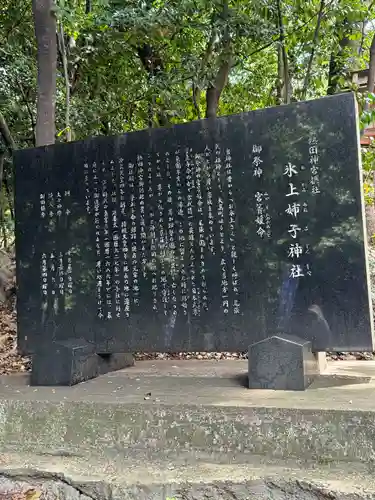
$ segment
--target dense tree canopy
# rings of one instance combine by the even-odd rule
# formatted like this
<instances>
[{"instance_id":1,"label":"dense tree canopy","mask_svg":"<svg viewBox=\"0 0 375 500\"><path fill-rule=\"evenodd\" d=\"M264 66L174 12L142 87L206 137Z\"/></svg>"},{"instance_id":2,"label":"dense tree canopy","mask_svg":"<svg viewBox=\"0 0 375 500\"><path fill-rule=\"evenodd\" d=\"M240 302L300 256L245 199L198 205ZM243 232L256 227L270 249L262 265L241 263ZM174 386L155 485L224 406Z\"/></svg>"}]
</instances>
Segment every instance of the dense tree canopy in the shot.
<instances>
[{"instance_id":1,"label":"dense tree canopy","mask_svg":"<svg viewBox=\"0 0 375 500\"><path fill-rule=\"evenodd\" d=\"M2 197L1 220L11 215L11 150L15 147L29 147L37 144L78 139L92 135L119 133L282 104L338 92L349 85L351 71L370 67L370 73L375 79L375 36L375 2L365 0L185 0L55 0L34 0L22 3L16 0L2 0L0 10L0 167ZM364 106L364 121L372 119L369 110ZM371 52L374 58L370 65Z\"/></svg>"}]
</instances>

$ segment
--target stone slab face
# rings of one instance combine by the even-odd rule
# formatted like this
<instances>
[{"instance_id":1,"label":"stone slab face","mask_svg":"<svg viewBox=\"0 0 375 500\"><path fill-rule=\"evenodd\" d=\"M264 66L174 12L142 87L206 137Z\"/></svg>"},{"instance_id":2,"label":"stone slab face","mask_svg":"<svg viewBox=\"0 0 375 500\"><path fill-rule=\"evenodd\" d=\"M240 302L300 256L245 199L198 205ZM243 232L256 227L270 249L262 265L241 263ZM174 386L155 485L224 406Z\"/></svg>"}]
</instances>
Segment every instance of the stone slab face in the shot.
<instances>
[{"instance_id":1,"label":"stone slab face","mask_svg":"<svg viewBox=\"0 0 375 500\"><path fill-rule=\"evenodd\" d=\"M297 337L285 335L280 335L267 338L250 346L248 353L248 380L250 389L291 390L305 390L313 381L315 377L319 375L319 368L317 360L315 356L312 352L311 342Z\"/></svg>"},{"instance_id":2,"label":"stone slab face","mask_svg":"<svg viewBox=\"0 0 375 500\"><path fill-rule=\"evenodd\" d=\"M128 353L121 353L105 354L101 355L96 353L95 344L87 342L80 339L75 340L44 342L36 350L32 358L32 370L30 380L31 386L49 386L60 385L71 386L109 372L129 367L134 365L134 359L132 355Z\"/></svg>"},{"instance_id":3,"label":"stone slab face","mask_svg":"<svg viewBox=\"0 0 375 500\"><path fill-rule=\"evenodd\" d=\"M23 353L32 353L44 342L82 339L94 344L96 353L147 351L246 351L249 345L281 332L311 341L313 350L373 350L373 341L365 251L356 108L352 93L323 99L176 126L131 133L115 137L97 137L82 141L16 152L16 225L19 347Z\"/></svg>"}]
</instances>

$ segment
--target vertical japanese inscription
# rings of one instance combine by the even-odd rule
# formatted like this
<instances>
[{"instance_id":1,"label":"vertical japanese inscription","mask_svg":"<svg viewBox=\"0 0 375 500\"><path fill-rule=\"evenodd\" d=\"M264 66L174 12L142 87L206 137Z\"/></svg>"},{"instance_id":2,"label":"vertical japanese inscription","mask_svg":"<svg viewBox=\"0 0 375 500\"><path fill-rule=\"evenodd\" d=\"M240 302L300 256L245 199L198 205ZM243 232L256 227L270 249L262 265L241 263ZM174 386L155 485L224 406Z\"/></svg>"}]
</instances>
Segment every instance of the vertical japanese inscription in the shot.
<instances>
[{"instance_id":1,"label":"vertical japanese inscription","mask_svg":"<svg viewBox=\"0 0 375 500\"><path fill-rule=\"evenodd\" d=\"M271 238L272 234L271 225L271 219L269 211L269 194L265 191L257 191L255 195L256 207L256 215L255 220L256 228L256 234L261 238ZM264 173L262 165L264 160L260 157L263 151L263 146L259 144L253 144L252 149L252 160L253 176L259 179L264 177Z\"/></svg>"},{"instance_id":2,"label":"vertical japanese inscription","mask_svg":"<svg viewBox=\"0 0 375 500\"><path fill-rule=\"evenodd\" d=\"M180 154L180 150L176 150L175 155L176 188L177 192L177 215L178 221L177 225L178 237L179 275L180 283L180 302L183 314L185 317L188 313L188 296L187 275L185 267L186 254L185 249L185 245L186 241L184 229L185 213L185 206L182 194L182 168Z\"/></svg>"},{"instance_id":3,"label":"vertical japanese inscription","mask_svg":"<svg viewBox=\"0 0 375 500\"><path fill-rule=\"evenodd\" d=\"M156 171L157 193L158 226L159 243L158 248L159 252L160 268L161 301L164 315L167 315L168 291L168 287L166 269L166 261L167 235L165 230L164 217L163 192L163 179L161 171L161 162L160 153L156 153Z\"/></svg>"},{"instance_id":4,"label":"vertical japanese inscription","mask_svg":"<svg viewBox=\"0 0 375 500\"><path fill-rule=\"evenodd\" d=\"M68 295L72 295L73 291L73 286L72 267L72 253L70 249L67 253L67 262L66 277L67 283L66 281L67 287L67 291Z\"/></svg>"},{"instance_id":5,"label":"vertical japanese inscription","mask_svg":"<svg viewBox=\"0 0 375 500\"><path fill-rule=\"evenodd\" d=\"M171 306L173 315L176 316L177 312L177 283L176 279L177 277L176 254L176 235L175 235L177 227L172 188L171 159L170 152L165 152L165 162L167 190L167 227L168 255L168 260L170 264L170 287L168 297L168 301Z\"/></svg>"},{"instance_id":6,"label":"vertical japanese inscription","mask_svg":"<svg viewBox=\"0 0 375 500\"><path fill-rule=\"evenodd\" d=\"M138 261L137 219L136 210L135 167L134 163L130 162L128 164L128 177L130 196L130 246L131 268L131 275L132 283L131 287L132 297L132 304L138 306L139 304L139 272Z\"/></svg>"},{"instance_id":7,"label":"vertical japanese inscription","mask_svg":"<svg viewBox=\"0 0 375 500\"><path fill-rule=\"evenodd\" d=\"M156 218L154 202L153 173L153 167L151 155L148 155L147 169L148 185L148 194L149 210L148 214L149 224L150 252L151 287L152 295L152 308L155 313L158 309L158 292L157 269L157 248L156 225Z\"/></svg>"},{"instance_id":8,"label":"vertical japanese inscription","mask_svg":"<svg viewBox=\"0 0 375 500\"><path fill-rule=\"evenodd\" d=\"M101 246L102 232L101 233L100 212L101 206L100 199L100 188L97 163L95 161L92 165L93 181L94 220L95 238L96 264L96 285L97 307L97 314L100 320L104 318L104 304L103 300L104 290L104 275L103 254Z\"/></svg>"},{"instance_id":9,"label":"vertical japanese inscription","mask_svg":"<svg viewBox=\"0 0 375 500\"><path fill-rule=\"evenodd\" d=\"M65 291L65 278L64 259L63 252L60 251L58 255L58 265L57 269L58 273L58 283L59 295L64 295Z\"/></svg>"},{"instance_id":10,"label":"vertical japanese inscription","mask_svg":"<svg viewBox=\"0 0 375 500\"><path fill-rule=\"evenodd\" d=\"M204 173L206 163L204 154L195 153L195 160L196 184L196 201L197 209L198 231L199 259L199 289L198 287L199 306L206 312L208 308L208 296L206 276L206 262L205 258L206 250L206 241L205 226L203 194L202 183L202 177Z\"/></svg>"},{"instance_id":11,"label":"vertical japanese inscription","mask_svg":"<svg viewBox=\"0 0 375 500\"><path fill-rule=\"evenodd\" d=\"M50 284L49 293L53 296L57 295L56 294L56 256L54 252L49 253L48 266L48 272L50 280Z\"/></svg>"},{"instance_id":12,"label":"vertical japanese inscription","mask_svg":"<svg viewBox=\"0 0 375 500\"><path fill-rule=\"evenodd\" d=\"M254 144L252 150L252 158L253 176L256 177L260 178L263 174L263 170L262 165L263 161L260 155L263 149L261 145L258 145Z\"/></svg>"},{"instance_id":13,"label":"vertical japanese inscription","mask_svg":"<svg viewBox=\"0 0 375 500\"><path fill-rule=\"evenodd\" d=\"M228 267L226 251L225 230L224 224L225 220L224 209L224 197L222 177L223 171L222 166L221 149L219 145L215 143L215 174L218 192L217 203L217 220L219 228L219 239L221 282L221 303L224 314L229 314L229 294Z\"/></svg>"},{"instance_id":14,"label":"vertical japanese inscription","mask_svg":"<svg viewBox=\"0 0 375 500\"><path fill-rule=\"evenodd\" d=\"M56 194L56 215L58 218L62 216L63 214L62 196L60 192L58 191Z\"/></svg>"},{"instance_id":15,"label":"vertical japanese inscription","mask_svg":"<svg viewBox=\"0 0 375 500\"><path fill-rule=\"evenodd\" d=\"M208 224L208 239L207 244L208 250L211 255L215 255L214 232L213 197L212 187L213 177L212 178L211 160L212 150L206 145L204 152L205 163L207 170L205 177L206 179L206 194L207 202Z\"/></svg>"},{"instance_id":16,"label":"vertical japanese inscription","mask_svg":"<svg viewBox=\"0 0 375 500\"><path fill-rule=\"evenodd\" d=\"M194 216L193 195L195 188L195 183L193 166L193 162L191 156L192 152L191 148L185 148L185 161L186 175L187 197L188 245L188 252L190 287L191 308L193 316L198 316L200 313L200 303L197 290L196 275L195 237L194 224Z\"/></svg>"},{"instance_id":17,"label":"vertical japanese inscription","mask_svg":"<svg viewBox=\"0 0 375 500\"><path fill-rule=\"evenodd\" d=\"M97 318L107 320L129 318L141 301L140 278L150 281L153 311L177 317L179 307L184 316L198 317L209 308L210 300L207 281L208 256L216 256L219 267L221 308L224 314L240 314L235 226L236 216L233 192L232 157L230 149L214 144L212 150L208 145L200 152L188 147L171 152L138 154L126 161L120 157L111 160L83 164L85 212L92 217L95 237L95 277ZM64 252L58 249L41 257L42 295L73 294L72 263L72 251ZM71 191L41 193L39 201L40 217L47 220L49 229L63 217L71 213Z\"/></svg>"},{"instance_id":18,"label":"vertical japanese inscription","mask_svg":"<svg viewBox=\"0 0 375 500\"><path fill-rule=\"evenodd\" d=\"M84 176L85 196L85 206L87 214L92 214L91 207L90 184L90 170L89 165L86 161L84 164Z\"/></svg>"},{"instance_id":19,"label":"vertical japanese inscription","mask_svg":"<svg viewBox=\"0 0 375 500\"><path fill-rule=\"evenodd\" d=\"M109 163L110 167L111 185L111 250L113 258L112 275L112 299L114 299L114 314L117 319L121 318L121 283L120 278L121 274L120 269L120 244L119 221L119 215L118 210L120 197L117 193L117 176L115 163L112 159Z\"/></svg>"},{"instance_id":20,"label":"vertical japanese inscription","mask_svg":"<svg viewBox=\"0 0 375 500\"><path fill-rule=\"evenodd\" d=\"M45 300L48 296L48 270L47 255L46 253L42 253L41 260L41 286L42 294Z\"/></svg>"},{"instance_id":21,"label":"vertical japanese inscription","mask_svg":"<svg viewBox=\"0 0 375 500\"><path fill-rule=\"evenodd\" d=\"M103 211L103 226L104 266L104 280L105 302L105 310L104 315L106 319L112 319L112 283L111 250L111 240L109 220L109 207L108 184L105 165L102 162L101 167L101 199Z\"/></svg>"},{"instance_id":22,"label":"vertical japanese inscription","mask_svg":"<svg viewBox=\"0 0 375 500\"><path fill-rule=\"evenodd\" d=\"M298 180L298 171L297 166L289 162L285 165L283 175L288 178L288 189L285 196L288 198L288 205L285 212L288 216L292 218L288 228L288 234L294 241L288 244L288 257L294 260L290 270L290 278L298 278L304 276L303 272L303 268L299 260L302 253L302 248L299 241L299 234L302 229L298 223L300 211L300 204L299 200L300 194L296 183Z\"/></svg>"},{"instance_id":23,"label":"vertical japanese inscription","mask_svg":"<svg viewBox=\"0 0 375 500\"><path fill-rule=\"evenodd\" d=\"M257 226L257 230L256 233L262 238L266 237L270 238L272 234L271 231L271 219L269 213L269 204L268 206L269 199L269 195L267 192L263 192L257 191L254 196L256 201L256 217L255 222Z\"/></svg>"},{"instance_id":24,"label":"vertical japanese inscription","mask_svg":"<svg viewBox=\"0 0 375 500\"><path fill-rule=\"evenodd\" d=\"M71 213L71 194L70 190L65 190L64 193L63 197L63 201L62 201L65 207L64 212L66 216L69 216Z\"/></svg>"},{"instance_id":25,"label":"vertical japanese inscription","mask_svg":"<svg viewBox=\"0 0 375 500\"><path fill-rule=\"evenodd\" d=\"M143 277L146 278L146 266L147 262L146 255L146 249L147 237L146 233L145 210L145 188L144 163L144 159L140 154L137 157L138 189L139 213L139 221L140 243L140 258L141 272Z\"/></svg>"},{"instance_id":26,"label":"vertical japanese inscription","mask_svg":"<svg viewBox=\"0 0 375 500\"><path fill-rule=\"evenodd\" d=\"M123 284L121 293L125 318L129 318L130 314L130 287L129 264L129 248L128 233L129 227L127 209L125 198L125 191L126 187L125 178L125 172L124 159L119 157L119 190L120 220L121 218L120 231L121 248L122 258L122 280Z\"/></svg>"},{"instance_id":27,"label":"vertical japanese inscription","mask_svg":"<svg viewBox=\"0 0 375 500\"><path fill-rule=\"evenodd\" d=\"M55 202L55 198L53 193L51 192L49 192L47 196L47 210L49 219L52 220L54 219L56 213L55 210L56 209Z\"/></svg>"},{"instance_id":28,"label":"vertical japanese inscription","mask_svg":"<svg viewBox=\"0 0 375 500\"><path fill-rule=\"evenodd\" d=\"M314 196L320 193L320 188L319 165L319 159L318 142L315 133L311 133L308 141L309 147L309 160L311 176L310 180L311 188L311 192Z\"/></svg>"},{"instance_id":29,"label":"vertical japanese inscription","mask_svg":"<svg viewBox=\"0 0 375 500\"><path fill-rule=\"evenodd\" d=\"M228 223L229 245L231 264L231 286L233 295L232 302L233 314L240 314L239 289L239 277L237 269L237 250L235 242L235 221L236 217L234 200L233 195L232 170L232 159L231 150L228 148L225 155L225 168L227 187L228 213Z\"/></svg>"},{"instance_id":30,"label":"vertical japanese inscription","mask_svg":"<svg viewBox=\"0 0 375 500\"><path fill-rule=\"evenodd\" d=\"M309 245L302 245L302 235L308 231L308 227L302 224L302 215L308 211L308 204L301 197L306 195L305 183L298 179L303 173L305 169L303 164L299 168L290 161L285 165L283 175L288 178L288 187L286 195L288 202L285 212L290 219L288 230L288 235L293 240L288 243L287 257L292 261L290 269L290 278L295 279L303 277L311 274L310 264L304 264L303 259L304 254L309 253Z\"/></svg>"},{"instance_id":31,"label":"vertical japanese inscription","mask_svg":"<svg viewBox=\"0 0 375 500\"><path fill-rule=\"evenodd\" d=\"M45 193L41 193L40 196L40 215L42 219L45 219L47 214L46 213L46 195Z\"/></svg>"},{"instance_id":32,"label":"vertical japanese inscription","mask_svg":"<svg viewBox=\"0 0 375 500\"><path fill-rule=\"evenodd\" d=\"M150 281L153 311L177 316L179 306L184 316L198 317L209 308L210 301L207 280L208 256L215 256L219 265L221 308L224 314L239 314L239 283L235 229L236 213L233 193L232 158L230 149L222 149L218 143L211 149L208 145L200 152L188 147L170 152L136 155L126 161L120 157L111 160L83 164L85 212L92 217L95 237L95 277L97 318L107 320L129 318L141 301L140 278ZM72 268L72 251L64 252L58 248L56 253L43 254L40 262L43 295L73 293ZM69 190L55 193L41 193L39 201L40 217L47 220L50 232L50 223L58 224L59 219L71 213L71 195Z\"/></svg>"}]
</instances>

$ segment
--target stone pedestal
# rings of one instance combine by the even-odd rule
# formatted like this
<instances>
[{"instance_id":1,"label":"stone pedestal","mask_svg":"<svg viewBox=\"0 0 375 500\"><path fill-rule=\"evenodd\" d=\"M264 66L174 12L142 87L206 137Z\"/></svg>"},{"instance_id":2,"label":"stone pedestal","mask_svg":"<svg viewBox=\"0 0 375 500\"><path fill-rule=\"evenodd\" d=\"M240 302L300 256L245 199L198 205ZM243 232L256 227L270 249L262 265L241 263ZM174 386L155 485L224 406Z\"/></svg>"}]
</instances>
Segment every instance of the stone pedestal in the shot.
<instances>
[{"instance_id":1,"label":"stone pedestal","mask_svg":"<svg viewBox=\"0 0 375 500\"><path fill-rule=\"evenodd\" d=\"M320 374L324 373L327 369L328 368L328 364L326 352L315 352L314 355L318 366L319 374Z\"/></svg>"},{"instance_id":2,"label":"stone pedestal","mask_svg":"<svg viewBox=\"0 0 375 500\"><path fill-rule=\"evenodd\" d=\"M134 365L134 359L132 355L127 353L111 354L99 354L95 352L95 346L83 340L67 340L48 343L44 343L32 357L32 368L30 384L33 386L71 386L98 376L105 373Z\"/></svg>"},{"instance_id":3,"label":"stone pedestal","mask_svg":"<svg viewBox=\"0 0 375 500\"><path fill-rule=\"evenodd\" d=\"M249 388L254 389L293 390L298 391L305 390L319 373L318 359L312 351L311 342L294 336L284 335L275 335L264 340L253 344L249 347L248 358L248 366Z\"/></svg>"}]
</instances>

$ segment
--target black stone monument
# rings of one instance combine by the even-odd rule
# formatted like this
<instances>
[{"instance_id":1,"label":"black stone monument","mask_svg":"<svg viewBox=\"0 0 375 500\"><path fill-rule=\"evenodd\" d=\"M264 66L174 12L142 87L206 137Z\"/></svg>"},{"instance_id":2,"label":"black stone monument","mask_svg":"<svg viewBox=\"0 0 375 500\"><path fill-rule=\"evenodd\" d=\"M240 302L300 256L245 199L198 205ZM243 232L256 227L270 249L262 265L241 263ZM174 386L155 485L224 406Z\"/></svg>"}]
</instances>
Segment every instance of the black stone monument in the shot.
<instances>
[{"instance_id":1,"label":"black stone monument","mask_svg":"<svg viewBox=\"0 0 375 500\"><path fill-rule=\"evenodd\" d=\"M250 348L249 362L255 367L261 351L273 350L271 361L291 345L306 380L306 356L313 351L371 351L373 347L373 327L366 262L358 132L355 97L349 93L296 104L113 137L103 137L16 152L16 239L18 294L18 341L20 352L33 356L32 384L72 384L129 363L129 358L116 353L139 351L245 351ZM250 387L271 385L257 382L256 369L251 369ZM276 366L268 360L271 380ZM299 388L301 383L288 385L283 388Z\"/></svg>"}]
</instances>

